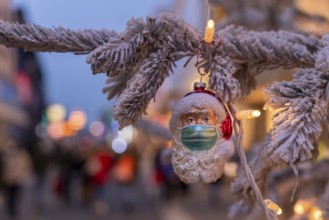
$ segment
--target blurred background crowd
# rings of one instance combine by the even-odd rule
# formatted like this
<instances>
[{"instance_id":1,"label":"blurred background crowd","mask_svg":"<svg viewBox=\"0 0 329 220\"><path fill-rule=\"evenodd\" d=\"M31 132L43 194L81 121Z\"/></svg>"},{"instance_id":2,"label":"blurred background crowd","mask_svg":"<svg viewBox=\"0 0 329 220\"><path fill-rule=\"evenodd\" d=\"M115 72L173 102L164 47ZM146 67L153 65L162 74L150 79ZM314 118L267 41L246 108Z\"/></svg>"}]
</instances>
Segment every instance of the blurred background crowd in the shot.
<instances>
[{"instance_id":1,"label":"blurred background crowd","mask_svg":"<svg viewBox=\"0 0 329 220\"><path fill-rule=\"evenodd\" d=\"M150 104L147 118L142 120L135 126L126 127L119 132L117 122L112 118L112 102L105 103L105 95L100 97L101 86L106 85L92 82L93 77L83 59L70 61L71 57L59 58L61 55L42 55L17 49L10 49L0 46L0 219L21 219L25 220L48 219L129 219L176 219L183 220L206 219L224 219L234 199L229 193L230 182L237 174L238 162L235 157L227 164L224 175L220 180L212 184L183 184L174 173L171 165L170 138L167 127L173 102L189 91L198 75L192 65L185 69L178 67L176 75L168 79L157 95L156 102ZM316 5L306 1L281 1L275 6L272 1L242 1L236 0L230 5L224 1L210 1L212 5L211 10L213 17L219 21L230 15L226 21L257 29L300 29L300 22L304 21L303 31L318 34L311 21L319 22L323 31L328 30L324 19L329 19L328 15L322 12L329 9L329 2L321 1ZM109 7L114 21L102 28L122 30L125 22L132 16L156 15L159 11L168 11L183 17L190 23L203 30L203 1L199 0L190 1L178 0L153 2L146 1L128 1L113 3L91 3L103 8ZM274 80L291 79L292 71L282 70L272 72L258 78L259 88L239 104L240 108L258 109L262 111L262 117L245 124L245 150L249 149L251 144L261 140L266 132L270 129L272 112L262 110L265 98L261 90L265 85ZM25 11L17 6L24 1L0 0L0 19L26 23L26 14L38 10L51 17L52 3L47 7ZM84 25L84 18L74 15L79 9L80 1L59 1L56 14L61 19L72 19ZM328 159L328 149L325 149L326 137L320 143L320 159ZM100 14L89 9L91 19L103 20ZM65 23L59 24L53 19L52 24L74 28L75 23ZM79 69L71 69L79 61L86 74L82 75ZM126 10L115 10L118 3L131 6ZM27 21L47 25L40 14L39 19ZM61 7L70 8L71 17L65 17L66 10L60 11ZM34 0L30 4L44 6L45 2ZM80 8L87 8L91 5L83 3ZM29 1L25 1L25 9L29 9ZM244 18L238 16L235 12L241 11ZM313 9L318 14L309 16ZM147 10L138 10L147 4ZM74 87L81 85L80 90L76 91ZM92 26L78 28L100 28ZM115 26L113 22L122 24ZM49 63L52 58L55 63Z\"/></svg>"}]
</instances>

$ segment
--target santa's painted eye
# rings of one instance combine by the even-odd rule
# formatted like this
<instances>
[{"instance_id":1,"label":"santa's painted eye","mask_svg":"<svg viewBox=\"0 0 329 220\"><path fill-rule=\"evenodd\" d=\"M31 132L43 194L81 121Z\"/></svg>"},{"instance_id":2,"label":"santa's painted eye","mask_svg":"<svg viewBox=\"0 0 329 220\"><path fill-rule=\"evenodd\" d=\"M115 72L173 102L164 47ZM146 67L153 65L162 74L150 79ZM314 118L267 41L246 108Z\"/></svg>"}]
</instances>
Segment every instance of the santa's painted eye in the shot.
<instances>
[{"instance_id":1,"label":"santa's painted eye","mask_svg":"<svg viewBox=\"0 0 329 220\"><path fill-rule=\"evenodd\" d=\"M203 122L205 123L209 123L209 117L205 116L204 118L203 116Z\"/></svg>"},{"instance_id":2,"label":"santa's painted eye","mask_svg":"<svg viewBox=\"0 0 329 220\"><path fill-rule=\"evenodd\" d=\"M189 117L188 119L188 123L191 124L195 124L195 119L193 117Z\"/></svg>"}]
</instances>

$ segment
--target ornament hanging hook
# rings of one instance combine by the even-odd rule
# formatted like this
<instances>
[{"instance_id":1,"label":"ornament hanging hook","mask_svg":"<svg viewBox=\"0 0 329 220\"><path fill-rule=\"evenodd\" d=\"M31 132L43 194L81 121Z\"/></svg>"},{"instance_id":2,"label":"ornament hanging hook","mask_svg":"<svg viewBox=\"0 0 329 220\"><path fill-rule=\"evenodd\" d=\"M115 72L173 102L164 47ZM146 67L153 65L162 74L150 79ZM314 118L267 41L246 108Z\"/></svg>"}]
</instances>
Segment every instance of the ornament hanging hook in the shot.
<instances>
[{"instance_id":1,"label":"ornament hanging hook","mask_svg":"<svg viewBox=\"0 0 329 220\"><path fill-rule=\"evenodd\" d=\"M215 49L211 51L212 55L211 57L215 57L219 51L220 50L218 50L221 45L221 41L219 40L215 41L214 39L215 33L215 23L213 20L209 20L206 27L203 39L201 39L198 47L197 56L195 65L197 68L198 72L200 75L200 82L202 82L203 75L204 76L208 74L208 72L206 69L203 71L200 70L204 67L204 64L207 64L207 61L204 59L200 61L201 52L202 46L209 47L209 45L215 45ZM209 53L211 50L206 49ZM216 61L214 60L216 59L212 59L212 62Z\"/></svg>"},{"instance_id":2,"label":"ornament hanging hook","mask_svg":"<svg viewBox=\"0 0 329 220\"><path fill-rule=\"evenodd\" d=\"M197 70L200 76L200 82L202 82L203 76L204 76L208 73L204 72L201 71L202 65L201 66L202 62L200 61L201 49L201 48L204 42L205 42L204 39L202 39L199 44L198 49L196 62L195 66L197 67Z\"/></svg>"},{"instance_id":3,"label":"ornament hanging hook","mask_svg":"<svg viewBox=\"0 0 329 220\"><path fill-rule=\"evenodd\" d=\"M200 75L200 82L202 82L203 76L207 74L206 72L202 73L201 70L202 66L200 61L201 47L204 42L209 43L209 44L213 42L214 36L215 27L214 22L213 20L210 20L210 11L209 0L205 0L204 10L205 18L207 22L206 28L205 32L204 37L200 42L198 47L197 58L195 66L197 67L197 70Z\"/></svg>"},{"instance_id":4,"label":"ornament hanging hook","mask_svg":"<svg viewBox=\"0 0 329 220\"><path fill-rule=\"evenodd\" d=\"M202 82L202 80L203 76L207 74L206 72L202 73L201 70L202 66L203 65L201 64L205 62L200 61L201 49L202 45L206 43L209 44L213 44L214 42L215 25L213 20L208 20L208 23L207 23L204 35L204 37L200 42L198 47L196 64L195 65L197 68L199 75L200 73L201 79L200 77L200 82ZM216 49L217 51L217 48Z\"/></svg>"},{"instance_id":5,"label":"ornament hanging hook","mask_svg":"<svg viewBox=\"0 0 329 220\"><path fill-rule=\"evenodd\" d=\"M216 42L214 41L215 31L215 25L214 21L210 19L210 13L209 0L205 0L205 16L207 20L207 22L203 39L202 38L198 46L197 54L197 58L195 66L197 67L197 70L200 75L200 82L202 82L203 76L204 76L209 73L208 72L210 68L210 66L207 67L209 68L204 68L204 69L203 73L201 70L207 62L206 60L201 60L200 62L201 48L204 44L206 47L211 44L216 44L215 49L212 53L212 57L214 57L218 52L218 48L220 47L221 43L220 41ZM214 60L211 61L214 62Z\"/></svg>"}]
</instances>

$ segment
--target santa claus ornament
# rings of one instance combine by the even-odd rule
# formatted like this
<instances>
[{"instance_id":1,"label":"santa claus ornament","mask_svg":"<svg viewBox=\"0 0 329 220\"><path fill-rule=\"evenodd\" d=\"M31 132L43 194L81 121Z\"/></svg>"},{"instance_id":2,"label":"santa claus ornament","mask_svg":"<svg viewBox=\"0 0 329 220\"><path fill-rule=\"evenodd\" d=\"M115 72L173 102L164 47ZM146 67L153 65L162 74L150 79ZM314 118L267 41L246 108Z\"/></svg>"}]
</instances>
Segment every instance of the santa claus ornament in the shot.
<instances>
[{"instance_id":1,"label":"santa claus ornament","mask_svg":"<svg viewBox=\"0 0 329 220\"><path fill-rule=\"evenodd\" d=\"M232 122L227 110L219 98L217 98L214 93L205 89L205 83L201 82L197 82L194 86L194 90L186 95L179 101L175 105L170 122L170 129L173 135L173 146L172 163L175 171L182 181L186 183L194 183L200 180L206 183L213 182L220 178L223 173L225 164L230 158L234 151L234 147L230 140L232 132Z\"/></svg>"}]
</instances>

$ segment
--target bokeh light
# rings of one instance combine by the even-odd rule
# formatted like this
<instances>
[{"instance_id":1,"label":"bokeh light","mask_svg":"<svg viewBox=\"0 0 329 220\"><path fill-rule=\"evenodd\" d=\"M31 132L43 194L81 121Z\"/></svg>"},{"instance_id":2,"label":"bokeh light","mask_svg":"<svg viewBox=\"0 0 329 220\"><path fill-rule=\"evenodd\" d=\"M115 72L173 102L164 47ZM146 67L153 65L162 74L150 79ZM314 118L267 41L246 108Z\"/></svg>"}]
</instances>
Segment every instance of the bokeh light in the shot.
<instances>
[{"instance_id":1,"label":"bokeh light","mask_svg":"<svg viewBox=\"0 0 329 220\"><path fill-rule=\"evenodd\" d=\"M309 212L312 207L314 206L314 202L313 199L303 200L301 199L297 201L293 208L294 212L299 215L303 215L308 212Z\"/></svg>"},{"instance_id":2,"label":"bokeh light","mask_svg":"<svg viewBox=\"0 0 329 220\"><path fill-rule=\"evenodd\" d=\"M310 220L324 220L322 211L317 207L313 207L310 212L309 216Z\"/></svg>"},{"instance_id":3,"label":"bokeh light","mask_svg":"<svg viewBox=\"0 0 329 220\"><path fill-rule=\"evenodd\" d=\"M65 126L64 122L58 121L60 122L53 122L49 124L47 129L49 137L53 139L59 139L65 136Z\"/></svg>"},{"instance_id":4,"label":"bokeh light","mask_svg":"<svg viewBox=\"0 0 329 220\"><path fill-rule=\"evenodd\" d=\"M72 130L77 131L83 129L85 127L87 119L87 117L84 111L80 110L75 110L70 113L68 123L69 126Z\"/></svg>"},{"instance_id":5,"label":"bokeh light","mask_svg":"<svg viewBox=\"0 0 329 220\"><path fill-rule=\"evenodd\" d=\"M51 104L47 109L47 117L50 122L54 122L61 121L65 118L66 114L66 112L65 107L61 104Z\"/></svg>"},{"instance_id":6,"label":"bokeh light","mask_svg":"<svg viewBox=\"0 0 329 220\"><path fill-rule=\"evenodd\" d=\"M128 143L127 143L125 139L121 138L117 138L113 140L112 144L112 148L114 152L119 154L125 152L127 148Z\"/></svg>"},{"instance_id":7,"label":"bokeh light","mask_svg":"<svg viewBox=\"0 0 329 220\"><path fill-rule=\"evenodd\" d=\"M92 133L90 134L96 137L99 137L104 134L105 128L105 124L104 126L103 122L99 121L94 121L90 124L89 128L89 132Z\"/></svg>"},{"instance_id":8,"label":"bokeh light","mask_svg":"<svg viewBox=\"0 0 329 220\"><path fill-rule=\"evenodd\" d=\"M294 212L299 215L303 215L305 213L305 209L301 203L299 202L295 204L294 208Z\"/></svg>"},{"instance_id":9,"label":"bokeh light","mask_svg":"<svg viewBox=\"0 0 329 220\"><path fill-rule=\"evenodd\" d=\"M70 124L66 121L63 121L64 131L64 135L67 137L74 136L76 133L76 131L72 129L71 128L69 125Z\"/></svg>"},{"instance_id":10,"label":"bokeh light","mask_svg":"<svg viewBox=\"0 0 329 220\"><path fill-rule=\"evenodd\" d=\"M133 138L134 129L133 126L129 125L131 126L127 126L123 128L124 129L118 131L118 137L124 139L128 144L131 143L131 142Z\"/></svg>"}]
</instances>

